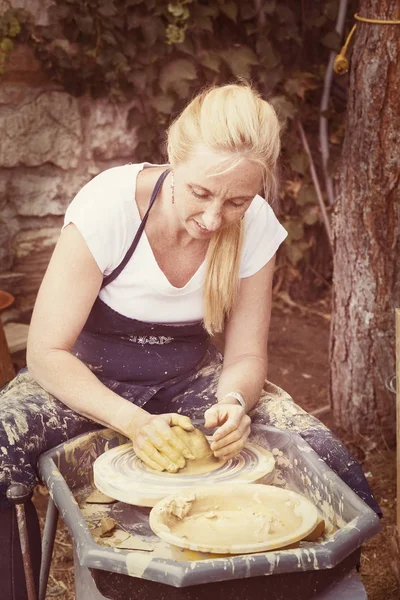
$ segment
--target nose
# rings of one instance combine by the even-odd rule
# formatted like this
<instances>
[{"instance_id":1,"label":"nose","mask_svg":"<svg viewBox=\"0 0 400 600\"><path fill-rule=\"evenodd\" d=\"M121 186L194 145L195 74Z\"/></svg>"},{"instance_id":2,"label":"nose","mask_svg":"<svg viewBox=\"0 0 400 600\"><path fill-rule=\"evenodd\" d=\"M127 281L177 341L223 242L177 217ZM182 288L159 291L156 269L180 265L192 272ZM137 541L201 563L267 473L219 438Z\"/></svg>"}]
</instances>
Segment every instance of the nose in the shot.
<instances>
[{"instance_id":1,"label":"nose","mask_svg":"<svg viewBox=\"0 0 400 600\"><path fill-rule=\"evenodd\" d=\"M221 208L217 206L211 206L203 213L203 217L202 219L205 227L210 231L217 231L221 227L222 221Z\"/></svg>"}]
</instances>

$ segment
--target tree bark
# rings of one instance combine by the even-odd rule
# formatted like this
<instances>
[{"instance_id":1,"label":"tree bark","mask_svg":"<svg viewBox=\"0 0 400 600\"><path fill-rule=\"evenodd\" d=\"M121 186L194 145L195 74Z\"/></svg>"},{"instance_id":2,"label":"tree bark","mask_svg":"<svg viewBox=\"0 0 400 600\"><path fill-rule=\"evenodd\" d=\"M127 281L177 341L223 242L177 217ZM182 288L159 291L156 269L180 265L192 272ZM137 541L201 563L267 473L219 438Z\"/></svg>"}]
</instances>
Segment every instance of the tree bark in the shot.
<instances>
[{"instance_id":1,"label":"tree bark","mask_svg":"<svg viewBox=\"0 0 400 600\"><path fill-rule=\"evenodd\" d=\"M395 371L395 306L400 304L400 25L357 23L354 49L352 54L346 129L343 149L338 198L333 221L334 265L334 293L330 351L331 355L331 376L330 389L335 423L354 434L384 436L388 443L393 443L395 435L395 397L385 386L385 382ZM398 0L360 0L359 14L366 18L400 19L400 4Z\"/></svg>"}]
</instances>

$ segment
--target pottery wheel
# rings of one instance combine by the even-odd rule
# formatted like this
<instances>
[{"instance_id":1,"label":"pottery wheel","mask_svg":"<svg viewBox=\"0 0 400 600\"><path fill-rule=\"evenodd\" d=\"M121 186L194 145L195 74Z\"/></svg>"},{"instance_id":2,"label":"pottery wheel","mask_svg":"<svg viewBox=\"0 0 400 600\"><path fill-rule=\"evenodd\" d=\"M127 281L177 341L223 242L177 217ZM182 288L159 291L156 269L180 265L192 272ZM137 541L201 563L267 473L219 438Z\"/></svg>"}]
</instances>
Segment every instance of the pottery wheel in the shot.
<instances>
[{"instance_id":1,"label":"pottery wheel","mask_svg":"<svg viewBox=\"0 0 400 600\"><path fill-rule=\"evenodd\" d=\"M248 442L239 455L221 464L208 473L185 474L180 472L172 474L164 472L160 473L148 468L137 456L132 447L132 443L128 443L107 451L97 458L93 465L95 486L103 493L119 501L138 506L153 506L161 499L169 495L197 485L243 483L270 482L274 476L275 461L272 453L257 445Z\"/></svg>"}]
</instances>

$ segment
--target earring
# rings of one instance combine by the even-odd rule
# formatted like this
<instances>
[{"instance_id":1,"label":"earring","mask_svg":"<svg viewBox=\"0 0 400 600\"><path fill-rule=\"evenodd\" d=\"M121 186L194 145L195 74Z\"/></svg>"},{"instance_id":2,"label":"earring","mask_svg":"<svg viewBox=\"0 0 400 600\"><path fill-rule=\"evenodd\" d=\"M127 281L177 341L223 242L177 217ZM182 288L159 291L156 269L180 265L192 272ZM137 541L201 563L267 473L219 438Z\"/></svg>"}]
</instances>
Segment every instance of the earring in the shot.
<instances>
[{"instance_id":1,"label":"earring","mask_svg":"<svg viewBox=\"0 0 400 600\"><path fill-rule=\"evenodd\" d=\"M171 173L171 194L172 204L174 204L174 176L172 171Z\"/></svg>"}]
</instances>

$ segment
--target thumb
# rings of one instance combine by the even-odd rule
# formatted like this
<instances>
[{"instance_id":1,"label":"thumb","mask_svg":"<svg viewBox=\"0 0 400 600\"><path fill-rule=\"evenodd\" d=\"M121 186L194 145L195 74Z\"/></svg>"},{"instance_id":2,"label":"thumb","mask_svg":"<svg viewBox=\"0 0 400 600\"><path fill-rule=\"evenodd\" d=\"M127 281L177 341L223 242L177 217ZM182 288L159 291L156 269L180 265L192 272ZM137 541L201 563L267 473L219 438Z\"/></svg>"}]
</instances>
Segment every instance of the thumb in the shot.
<instances>
[{"instance_id":1,"label":"thumb","mask_svg":"<svg viewBox=\"0 0 400 600\"><path fill-rule=\"evenodd\" d=\"M204 413L205 425L206 428L212 428L218 426L219 422L219 412L218 407L219 406L215 405L210 408Z\"/></svg>"},{"instance_id":2,"label":"thumb","mask_svg":"<svg viewBox=\"0 0 400 600\"><path fill-rule=\"evenodd\" d=\"M171 413L170 416L169 424L173 426L179 426L183 429L187 431L193 431L194 427L189 417L175 413Z\"/></svg>"}]
</instances>

